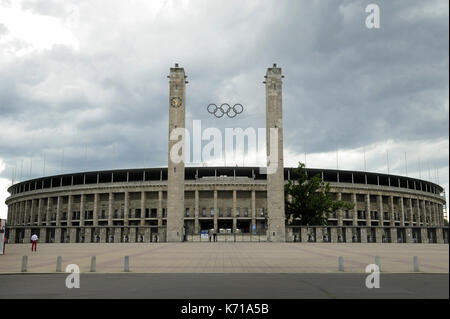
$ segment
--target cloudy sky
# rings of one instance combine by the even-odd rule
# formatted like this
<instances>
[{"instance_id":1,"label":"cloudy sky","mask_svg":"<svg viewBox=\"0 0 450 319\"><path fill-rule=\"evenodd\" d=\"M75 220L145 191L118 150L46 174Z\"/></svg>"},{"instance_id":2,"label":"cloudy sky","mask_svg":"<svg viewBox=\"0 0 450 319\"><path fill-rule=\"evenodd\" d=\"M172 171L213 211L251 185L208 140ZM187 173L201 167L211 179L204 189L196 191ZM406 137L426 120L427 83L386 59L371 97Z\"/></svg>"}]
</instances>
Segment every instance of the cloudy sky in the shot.
<instances>
[{"instance_id":1,"label":"cloudy sky","mask_svg":"<svg viewBox=\"0 0 450 319\"><path fill-rule=\"evenodd\" d=\"M276 62L284 71L283 89L285 165L292 166L305 159L308 167L333 168L388 172L392 173L419 177L439 183L448 190L449 158L449 1L349 1L192 1L0 0L0 202L8 196L6 189L13 182L40 176L87 170L163 166L167 165L168 110L168 71L176 63L185 68L189 83L187 87L187 128L192 127L192 120L202 120L202 127L265 127L265 89L262 83L266 69ZM205 111L208 103L241 103L246 110L235 119L215 119ZM366 6L371 2L380 5L380 29L366 29ZM0 217L6 218L6 205L0 204Z\"/></svg>"}]
</instances>

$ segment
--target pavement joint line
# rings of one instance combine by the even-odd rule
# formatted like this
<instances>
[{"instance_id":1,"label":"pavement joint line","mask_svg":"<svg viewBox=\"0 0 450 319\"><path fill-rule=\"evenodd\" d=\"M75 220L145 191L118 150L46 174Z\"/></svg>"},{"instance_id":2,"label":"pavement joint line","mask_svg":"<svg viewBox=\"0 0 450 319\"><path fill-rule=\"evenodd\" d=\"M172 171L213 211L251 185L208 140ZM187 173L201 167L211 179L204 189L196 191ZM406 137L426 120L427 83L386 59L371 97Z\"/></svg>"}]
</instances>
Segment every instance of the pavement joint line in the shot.
<instances>
[{"instance_id":1,"label":"pavement joint line","mask_svg":"<svg viewBox=\"0 0 450 319\"><path fill-rule=\"evenodd\" d=\"M131 274L164 274L168 275L177 274L181 275L192 274L247 274L245 275L252 274L303 274L320 275L329 274L352 275L358 274L363 275L367 275L370 273L360 272L344 272L340 271L320 272L249 272L184 272L140 272L136 271L124 272L125 271L117 272L88 272L80 272L80 274L90 274L94 275L111 274L122 274L126 275ZM69 272L13 272L9 273L0 273L0 276L15 275L42 275L46 274L51 275L67 275L72 274ZM383 272L383 275L387 274L390 275L412 274L421 275L444 275L449 273L423 272L416 272L412 271L410 272Z\"/></svg>"}]
</instances>

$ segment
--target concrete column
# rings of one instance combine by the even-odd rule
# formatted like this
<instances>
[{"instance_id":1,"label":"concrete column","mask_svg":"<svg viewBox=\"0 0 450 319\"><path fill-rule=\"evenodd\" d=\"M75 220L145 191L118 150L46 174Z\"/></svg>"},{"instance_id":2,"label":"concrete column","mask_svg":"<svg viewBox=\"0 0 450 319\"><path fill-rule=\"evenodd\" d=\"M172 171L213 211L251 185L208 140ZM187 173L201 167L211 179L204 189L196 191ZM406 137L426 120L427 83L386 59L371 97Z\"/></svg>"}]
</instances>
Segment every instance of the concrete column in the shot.
<instances>
[{"instance_id":1,"label":"concrete column","mask_svg":"<svg viewBox=\"0 0 450 319\"><path fill-rule=\"evenodd\" d=\"M411 197L407 199L408 205L408 211L410 220L409 222L409 226L412 227L413 225L414 210L412 204L412 199ZM412 232L411 234L411 241L412 239Z\"/></svg>"},{"instance_id":2,"label":"concrete column","mask_svg":"<svg viewBox=\"0 0 450 319\"><path fill-rule=\"evenodd\" d=\"M316 232L315 230L316 238L316 242L319 243L323 242L323 236L322 229L321 227L317 227L315 228Z\"/></svg>"},{"instance_id":3,"label":"concrete column","mask_svg":"<svg viewBox=\"0 0 450 319\"><path fill-rule=\"evenodd\" d=\"M391 241L392 243L396 243L398 242L397 237L397 228L393 227L394 228L390 228Z\"/></svg>"},{"instance_id":4,"label":"concrete column","mask_svg":"<svg viewBox=\"0 0 450 319\"><path fill-rule=\"evenodd\" d=\"M435 203L435 226L438 226L439 224L439 204L437 203Z\"/></svg>"},{"instance_id":5,"label":"concrete column","mask_svg":"<svg viewBox=\"0 0 450 319\"><path fill-rule=\"evenodd\" d=\"M338 226L343 226L343 213L342 209L338 209L337 214L337 222ZM342 194L343 193L339 192L337 194L337 200L340 201L342 200Z\"/></svg>"},{"instance_id":6,"label":"concrete column","mask_svg":"<svg viewBox=\"0 0 450 319\"><path fill-rule=\"evenodd\" d=\"M420 218L422 214L421 215L421 211L420 202L418 198L415 199L416 203L416 218L417 222L416 222L417 224L415 225L420 226L421 224Z\"/></svg>"},{"instance_id":7,"label":"concrete column","mask_svg":"<svg viewBox=\"0 0 450 319\"><path fill-rule=\"evenodd\" d=\"M69 195L68 198L67 215L67 226L72 226L72 222L73 206L73 195ZM71 242L72 242L72 237L71 240L70 238ZM72 236L71 234L70 236Z\"/></svg>"},{"instance_id":8,"label":"concrete column","mask_svg":"<svg viewBox=\"0 0 450 319\"><path fill-rule=\"evenodd\" d=\"M124 226L128 226L129 224L129 193L130 192L126 191L124 193ZM158 217L161 212L159 210L158 212Z\"/></svg>"},{"instance_id":9,"label":"concrete column","mask_svg":"<svg viewBox=\"0 0 450 319\"><path fill-rule=\"evenodd\" d=\"M20 203L15 203L13 204L14 206L14 210L13 221L12 225L16 226L17 225L19 224L19 217L18 219L20 209L19 204Z\"/></svg>"},{"instance_id":10,"label":"concrete column","mask_svg":"<svg viewBox=\"0 0 450 319\"><path fill-rule=\"evenodd\" d=\"M371 207L370 198L370 194L366 194L366 224L367 226L371 226L371 217L370 213Z\"/></svg>"},{"instance_id":11,"label":"concrete column","mask_svg":"<svg viewBox=\"0 0 450 319\"><path fill-rule=\"evenodd\" d=\"M46 224L47 226L51 224L51 219L52 203L53 199L50 197L47 198L46 216Z\"/></svg>"},{"instance_id":12,"label":"concrete column","mask_svg":"<svg viewBox=\"0 0 450 319\"><path fill-rule=\"evenodd\" d=\"M84 226L85 212L85 195L83 194L81 194L80 203L80 226Z\"/></svg>"},{"instance_id":13,"label":"concrete column","mask_svg":"<svg viewBox=\"0 0 450 319\"><path fill-rule=\"evenodd\" d=\"M47 229L45 228L40 228L39 241L41 243L46 243L47 241L46 237Z\"/></svg>"},{"instance_id":14,"label":"concrete column","mask_svg":"<svg viewBox=\"0 0 450 319\"><path fill-rule=\"evenodd\" d=\"M379 227L376 227L375 231L376 243L382 243L383 228Z\"/></svg>"},{"instance_id":15,"label":"concrete column","mask_svg":"<svg viewBox=\"0 0 450 319\"><path fill-rule=\"evenodd\" d=\"M432 203L431 201L427 201L426 204L426 209L428 221L427 226L432 226L433 214L433 208Z\"/></svg>"},{"instance_id":16,"label":"concrete column","mask_svg":"<svg viewBox=\"0 0 450 319\"><path fill-rule=\"evenodd\" d=\"M144 242L146 243L150 243L151 241L151 229L149 228L145 228L144 231Z\"/></svg>"},{"instance_id":17,"label":"concrete column","mask_svg":"<svg viewBox=\"0 0 450 319\"><path fill-rule=\"evenodd\" d=\"M30 243L31 241L31 230L28 226L25 230L24 235L24 243Z\"/></svg>"},{"instance_id":18,"label":"concrete column","mask_svg":"<svg viewBox=\"0 0 450 319\"><path fill-rule=\"evenodd\" d=\"M35 204L35 200L32 199L30 202L30 226L35 225L34 218L35 220L36 209Z\"/></svg>"},{"instance_id":19,"label":"concrete column","mask_svg":"<svg viewBox=\"0 0 450 319\"><path fill-rule=\"evenodd\" d=\"M443 229L441 228L436 228L436 242L439 244L444 244Z\"/></svg>"},{"instance_id":20,"label":"concrete column","mask_svg":"<svg viewBox=\"0 0 450 319\"><path fill-rule=\"evenodd\" d=\"M23 202L21 201L16 204L17 205L16 218L16 225L22 225L22 218L23 206Z\"/></svg>"},{"instance_id":21,"label":"concrete column","mask_svg":"<svg viewBox=\"0 0 450 319\"><path fill-rule=\"evenodd\" d=\"M435 205L434 201L429 201L429 212L430 222L430 226L434 226L435 216Z\"/></svg>"},{"instance_id":22,"label":"concrete column","mask_svg":"<svg viewBox=\"0 0 450 319\"><path fill-rule=\"evenodd\" d=\"M28 201L26 200L24 201L23 216L23 225L28 225L28 211L29 213L28 206L29 208L28 204Z\"/></svg>"},{"instance_id":23,"label":"concrete column","mask_svg":"<svg viewBox=\"0 0 450 319\"><path fill-rule=\"evenodd\" d=\"M12 225L16 226L19 225L19 217L20 207L19 203L15 202L17 203L14 203L14 212Z\"/></svg>"},{"instance_id":24,"label":"concrete column","mask_svg":"<svg viewBox=\"0 0 450 319\"><path fill-rule=\"evenodd\" d=\"M400 197L399 200L400 216L400 226L403 227L405 226L405 215L404 204L403 197Z\"/></svg>"},{"instance_id":25,"label":"concrete column","mask_svg":"<svg viewBox=\"0 0 450 319\"><path fill-rule=\"evenodd\" d=\"M437 209L435 208L437 207L435 202L431 202L431 213L432 219L431 224L432 226L436 226Z\"/></svg>"},{"instance_id":26,"label":"concrete column","mask_svg":"<svg viewBox=\"0 0 450 319\"><path fill-rule=\"evenodd\" d=\"M17 243L15 242L16 238L16 230L15 228L11 228L10 230L9 228L9 234L8 243L10 244Z\"/></svg>"},{"instance_id":27,"label":"concrete column","mask_svg":"<svg viewBox=\"0 0 450 319\"><path fill-rule=\"evenodd\" d=\"M114 194L111 192L109 192L108 210L108 226L112 226L113 224L113 210Z\"/></svg>"},{"instance_id":28,"label":"concrete column","mask_svg":"<svg viewBox=\"0 0 450 319\"><path fill-rule=\"evenodd\" d=\"M106 243L106 229L105 227L101 227L100 230L100 243Z\"/></svg>"},{"instance_id":29,"label":"concrete column","mask_svg":"<svg viewBox=\"0 0 450 319\"><path fill-rule=\"evenodd\" d=\"M16 226L17 220L17 203L13 203L15 204L12 204L13 209L13 213L11 215L11 223L10 221L9 225L14 226Z\"/></svg>"},{"instance_id":30,"label":"concrete column","mask_svg":"<svg viewBox=\"0 0 450 319\"><path fill-rule=\"evenodd\" d=\"M129 230L129 242L131 243L135 243L136 241L136 229L135 227L131 227Z\"/></svg>"},{"instance_id":31,"label":"concrete column","mask_svg":"<svg viewBox=\"0 0 450 319\"><path fill-rule=\"evenodd\" d=\"M353 237L352 228L350 227L345 227L345 242L347 243L351 243L352 241L352 235Z\"/></svg>"},{"instance_id":32,"label":"concrete column","mask_svg":"<svg viewBox=\"0 0 450 319\"><path fill-rule=\"evenodd\" d=\"M408 227L406 229L405 227L406 239L406 243L413 243L414 241L413 242L412 228Z\"/></svg>"},{"instance_id":33,"label":"concrete column","mask_svg":"<svg viewBox=\"0 0 450 319\"><path fill-rule=\"evenodd\" d=\"M120 227L116 227L115 229L114 236L114 243L120 243L121 241L121 229Z\"/></svg>"},{"instance_id":34,"label":"concrete column","mask_svg":"<svg viewBox=\"0 0 450 319\"><path fill-rule=\"evenodd\" d=\"M195 201L194 213L195 221L194 226L194 230L195 234L198 234L199 232L199 191L197 190L195 190L195 197L194 201Z\"/></svg>"},{"instance_id":35,"label":"concrete column","mask_svg":"<svg viewBox=\"0 0 450 319\"><path fill-rule=\"evenodd\" d=\"M18 207L17 208L17 221L16 225L22 225L22 218L23 206L23 202L21 201L17 203Z\"/></svg>"},{"instance_id":36,"label":"concrete column","mask_svg":"<svg viewBox=\"0 0 450 319\"><path fill-rule=\"evenodd\" d=\"M28 225L29 215L29 210L30 212L29 205L29 201L27 200L25 201L24 202L24 225Z\"/></svg>"},{"instance_id":37,"label":"concrete column","mask_svg":"<svg viewBox=\"0 0 450 319\"><path fill-rule=\"evenodd\" d=\"M56 225L59 226L61 225L61 210L62 202L62 198L63 197L59 196L57 198L56 216Z\"/></svg>"},{"instance_id":38,"label":"concrete column","mask_svg":"<svg viewBox=\"0 0 450 319\"><path fill-rule=\"evenodd\" d=\"M361 243L367 243L367 228L363 227L360 229Z\"/></svg>"},{"instance_id":39,"label":"concrete column","mask_svg":"<svg viewBox=\"0 0 450 319\"><path fill-rule=\"evenodd\" d=\"M233 233L235 233L237 228L236 210L237 204L237 191L235 190L233 190L233 210L232 214L233 220Z\"/></svg>"},{"instance_id":40,"label":"concrete column","mask_svg":"<svg viewBox=\"0 0 450 319\"><path fill-rule=\"evenodd\" d=\"M389 198L389 209L390 225L391 227L395 227L395 220L394 215L395 211L394 204L394 197L391 195Z\"/></svg>"},{"instance_id":41,"label":"concrete column","mask_svg":"<svg viewBox=\"0 0 450 319\"><path fill-rule=\"evenodd\" d=\"M354 206L353 211L353 226L357 226L358 224L358 214L357 199L357 195L356 193L352 193L352 202Z\"/></svg>"},{"instance_id":42,"label":"concrete column","mask_svg":"<svg viewBox=\"0 0 450 319\"><path fill-rule=\"evenodd\" d=\"M428 243L428 234L427 229L425 226L420 229L421 233L421 243Z\"/></svg>"},{"instance_id":43,"label":"concrete column","mask_svg":"<svg viewBox=\"0 0 450 319\"><path fill-rule=\"evenodd\" d=\"M336 243L338 242L337 235L337 228L335 227L331 227L330 235L331 237L331 241L332 243Z\"/></svg>"},{"instance_id":44,"label":"concrete column","mask_svg":"<svg viewBox=\"0 0 450 319\"><path fill-rule=\"evenodd\" d=\"M21 201L17 203L18 207L17 208L17 221L16 225L22 225L22 212L23 202Z\"/></svg>"},{"instance_id":45,"label":"concrete column","mask_svg":"<svg viewBox=\"0 0 450 319\"><path fill-rule=\"evenodd\" d=\"M169 95L169 115L168 168L167 193L167 242L180 242L184 240L183 236L185 207L184 204L184 179L185 171L184 160L185 150L183 141L185 137L171 136L175 129L182 130L185 128L186 94L186 76L184 70L176 64L174 68L170 68ZM177 152L183 160L179 161L170 155L171 151L176 149L176 144L180 142L184 146L179 148Z\"/></svg>"},{"instance_id":46,"label":"concrete column","mask_svg":"<svg viewBox=\"0 0 450 319\"><path fill-rule=\"evenodd\" d=\"M99 204L99 193L95 193L94 196L94 200L93 217L93 224L94 226L98 226Z\"/></svg>"},{"instance_id":47,"label":"concrete column","mask_svg":"<svg viewBox=\"0 0 450 319\"><path fill-rule=\"evenodd\" d=\"M11 204L11 211L12 212L8 213L8 223L10 226L14 226L16 221L16 203L12 203L14 204Z\"/></svg>"},{"instance_id":48,"label":"concrete column","mask_svg":"<svg viewBox=\"0 0 450 319\"><path fill-rule=\"evenodd\" d=\"M39 198L38 203L38 226L41 226L42 224L42 215L43 211L42 213L43 207L43 199L41 198Z\"/></svg>"},{"instance_id":49,"label":"concrete column","mask_svg":"<svg viewBox=\"0 0 450 319\"><path fill-rule=\"evenodd\" d=\"M17 203L13 203L12 206L13 204L13 214L11 214L11 220L9 224L12 226L16 226L17 224L17 219L18 207Z\"/></svg>"},{"instance_id":50,"label":"concrete column","mask_svg":"<svg viewBox=\"0 0 450 319\"><path fill-rule=\"evenodd\" d=\"M15 206L15 204L13 203L8 206L7 220L7 224L10 226L13 226L14 224Z\"/></svg>"},{"instance_id":51,"label":"concrete column","mask_svg":"<svg viewBox=\"0 0 450 319\"><path fill-rule=\"evenodd\" d=\"M22 201L21 204L22 204L21 207L21 225L26 225L27 221L26 222L27 210L27 201Z\"/></svg>"},{"instance_id":52,"label":"concrete column","mask_svg":"<svg viewBox=\"0 0 450 319\"><path fill-rule=\"evenodd\" d=\"M428 204L429 221L430 221L429 225L432 226L434 225L434 203L433 201L429 201Z\"/></svg>"},{"instance_id":53,"label":"concrete column","mask_svg":"<svg viewBox=\"0 0 450 319\"><path fill-rule=\"evenodd\" d=\"M145 202L146 198L145 191L142 191L141 194L141 206L140 204L141 212L140 221L140 225L145 225Z\"/></svg>"},{"instance_id":54,"label":"concrete column","mask_svg":"<svg viewBox=\"0 0 450 319\"><path fill-rule=\"evenodd\" d=\"M427 214L426 202L424 198L421 202L421 212L423 223L424 228L427 224L426 220Z\"/></svg>"},{"instance_id":55,"label":"concrete column","mask_svg":"<svg viewBox=\"0 0 450 319\"><path fill-rule=\"evenodd\" d=\"M54 242L57 243L61 243L61 228L59 227L57 228L55 228L55 238Z\"/></svg>"},{"instance_id":56,"label":"concrete column","mask_svg":"<svg viewBox=\"0 0 450 319\"><path fill-rule=\"evenodd\" d=\"M21 202L21 225L26 225L27 223L27 211L28 201L25 200Z\"/></svg>"},{"instance_id":57,"label":"concrete column","mask_svg":"<svg viewBox=\"0 0 450 319\"><path fill-rule=\"evenodd\" d=\"M267 227L268 235L268 240L274 242L285 242L286 238L285 233L285 215L284 176L283 138L282 100L282 69L273 64L273 67L267 69L265 78L266 90L266 148L268 161L267 176L267 216L268 223ZM277 132L277 136L274 136L274 132Z\"/></svg>"},{"instance_id":58,"label":"concrete column","mask_svg":"<svg viewBox=\"0 0 450 319\"><path fill-rule=\"evenodd\" d=\"M384 210L383 206L382 195L378 195L377 197L378 205L378 213L379 225L382 226L384 225Z\"/></svg>"},{"instance_id":59,"label":"concrete column","mask_svg":"<svg viewBox=\"0 0 450 319\"><path fill-rule=\"evenodd\" d=\"M251 232L253 235L253 230L252 228L254 224L256 227L256 194L255 190L252 190L251 193Z\"/></svg>"},{"instance_id":60,"label":"concrete column","mask_svg":"<svg viewBox=\"0 0 450 319\"><path fill-rule=\"evenodd\" d=\"M7 219L6 217L7 223L8 225L12 225L13 223L12 224L13 216L13 204L9 204L11 205L8 205L7 210Z\"/></svg>"},{"instance_id":61,"label":"concrete column","mask_svg":"<svg viewBox=\"0 0 450 319\"><path fill-rule=\"evenodd\" d=\"M85 228L85 231L84 235L85 237L84 242L87 243L91 243L92 232L92 228L88 227L89 228Z\"/></svg>"},{"instance_id":62,"label":"concrete column","mask_svg":"<svg viewBox=\"0 0 450 319\"><path fill-rule=\"evenodd\" d=\"M308 238L307 229L306 227L301 227L300 232L301 238L301 242L306 243L304 242L308 242Z\"/></svg>"},{"instance_id":63,"label":"concrete column","mask_svg":"<svg viewBox=\"0 0 450 319\"><path fill-rule=\"evenodd\" d=\"M158 191L158 209L157 213L158 221L158 226L161 227L162 225L162 205L163 193L160 189L160 191ZM160 236L159 236L160 238L162 237Z\"/></svg>"},{"instance_id":64,"label":"concrete column","mask_svg":"<svg viewBox=\"0 0 450 319\"><path fill-rule=\"evenodd\" d=\"M17 203L14 203L12 204L13 208L13 214L10 215L12 216L7 216L11 218L10 222L8 223L12 226L16 226L17 225L17 221L18 207Z\"/></svg>"},{"instance_id":65,"label":"concrete column","mask_svg":"<svg viewBox=\"0 0 450 319\"><path fill-rule=\"evenodd\" d=\"M217 234L218 228L218 210L217 206L218 192L219 191L215 190L213 192L213 197L214 215L214 230Z\"/></svg>"},{"instance_id":66,"label":"concrete column","mask_svg":"<svg viewBox=\"0 0 450 319\"><path fill-rule=\"evenodd\" d=\"M69 230L70 243L76 243L76 234L77 228L71 228L67 229Z\"/></svg>"}]
</instances>

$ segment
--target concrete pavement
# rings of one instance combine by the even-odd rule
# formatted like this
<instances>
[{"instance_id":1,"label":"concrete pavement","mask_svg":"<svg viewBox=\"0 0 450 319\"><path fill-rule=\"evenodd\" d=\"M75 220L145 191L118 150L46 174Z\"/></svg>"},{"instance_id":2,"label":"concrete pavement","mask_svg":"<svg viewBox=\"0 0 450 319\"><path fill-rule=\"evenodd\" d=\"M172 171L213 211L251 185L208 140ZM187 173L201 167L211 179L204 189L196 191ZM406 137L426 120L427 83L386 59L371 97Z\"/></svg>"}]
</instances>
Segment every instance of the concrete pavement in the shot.
<instances>
[{"instance_id":1,"label":"concrete pavement","mask_svg":"<svg viewBox=\"0 0 450 319\"><path fill-rule=\"evenodd\" d=\"M31 252L31 244L20 244L6 245L6 255L0 255L0 273L11 273L20 272L22 256L28 255L28 272L37 273L55 272L57 256L62 256L62 270L69 264L77 264L82 272L90 272L90 256L96 256L96 272L123 272L124 256L130 256L130 272L153 273L325 273L338 271L338 256L344 257L344 272L364 273L366 266L375 262L375 256L380 256L381 272L404 273L413 272L413 256L418 256L420 272L433 273L449 273L449 250L447 244L380 244L372 243L366 244L298 243L218 243L163 243L77 244L38 244L38 252Z\"/></svg>"}]
</instances>

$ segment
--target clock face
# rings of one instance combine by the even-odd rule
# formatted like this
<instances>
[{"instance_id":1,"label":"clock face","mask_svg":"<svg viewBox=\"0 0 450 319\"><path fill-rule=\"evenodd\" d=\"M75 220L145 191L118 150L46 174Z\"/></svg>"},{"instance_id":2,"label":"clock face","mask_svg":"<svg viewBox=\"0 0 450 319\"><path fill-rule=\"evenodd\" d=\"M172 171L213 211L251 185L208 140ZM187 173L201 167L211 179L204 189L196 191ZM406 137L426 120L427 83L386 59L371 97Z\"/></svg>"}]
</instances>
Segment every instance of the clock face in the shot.
<instances>
[{"instance_id":1,"label":"clock face","mask_svg":"<svg viewBox=\"0 0 450 319\"><path fill-rule=\"evenodd\" d=\"M172 107L180 107L182 104L181 98L177 97L175 97L171 99L171 103Z\"/></svg>"}]
</instances>

